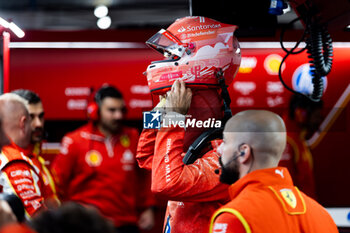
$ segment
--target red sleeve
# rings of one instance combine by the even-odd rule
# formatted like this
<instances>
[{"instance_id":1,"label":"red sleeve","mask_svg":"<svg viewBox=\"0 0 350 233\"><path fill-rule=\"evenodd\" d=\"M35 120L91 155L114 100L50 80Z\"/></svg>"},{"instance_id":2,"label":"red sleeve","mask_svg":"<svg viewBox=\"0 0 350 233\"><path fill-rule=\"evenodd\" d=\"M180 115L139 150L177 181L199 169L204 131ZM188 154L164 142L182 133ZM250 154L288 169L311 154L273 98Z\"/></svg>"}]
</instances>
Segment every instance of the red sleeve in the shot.
<instances>
[{"instance_id":1,"label":"red sleeve","mask_svg":"<svg viewBox=\"0 0 350 233\"><path fill-rule=\"evenodd\" d=\"M6 166L2 171L2 180L3 192L8 193L15 193L22 201L24 205L26 212L29 216L33 216L39 209L43 207L43 202L44 200L42 196L42 184L37 174L30 165L24 162L20 161L13 161Z\"/></svg>"},{"instance_id":2,"label":"red sleeve","mask_svg":"<svg viewBox=\"0 0 350 233\"><path fill-rule=\"evenodd\" d=\"M138 163L141 168L144 168L150 170L152 169L152 163L155 146L155 141L158 130L152 129L144 129L141 134L138 143L136 156Z\"/></svg>"},{"instance_id":3,"label":"red sleeve","mask_svg":"<svg viewBox=\"0 0 350 233\"><path fill-rule=\"evenodd\" d=\"M141 211L142 211L150 207L155 205L155 199L153 194L151 191L151 174L149 170L142 169L138 166L136 164L137 182L137 186L139 191L137 192L138 196L137 201L137 208ZM133 152L136 152L139 148L138 149L139 141L139 134L137 130L136 129L131 132L131 137L133 141L134 139L133 146ZM151 156L153 156L153 149L152 148L152 152Z\"/></svg>"},{"instance_id":4,"label":"red sleeve","mask_svg":"<svg viewBox=\"0 0 350 233\"><path fill-rule=\"evenodd\" d=\"M243 225L239 219L234 215L230 213L222 213L216 218L213 225L213 229L211 233L246 233L246 231Z\"/></svg>"},{"instance_id":5,"label":"red sleeve","mask_svg":"<svg viewBox=\"0 0 350 233\"><path fill-rule=\"evenodd\" d=\"M172 129L162 130L157 133L155 149L155 153L153 158L152 171L152 191L165 197L171 200L188 201L197 202L224 200L228 200L228 186L220 183L219 180L219 175L215 174L214 170L219 167L218 159L219 155L215 150L210 151L201 158L196 160L195 164L185 165L182 161L184 154L183 149L184 129L180 128L170 128Z\"/></svg>"},{"instance_id":6,"label":"red sleeve","mask_svg":"<svg viewBox=\"0 0 350 233\"><path fill-rule=\"evenodd\" d=\"M60 154L58 154L52 165L52 173L56 183L58 197L63 200L67 199L67 191L69 186L70 178L71 178L73 169L75 165L76 158L78 154L78 150L76 148L76 144L75 146L74 141L70 136L65 136L62 140Z\"/></svg>"},{"instance_id":7,"label":"red sleeve","mask_svg":"<svg viewBox=\"0 0 350 233\"><path fill-rule=\"evenodd\" d=\"M138 168L140 169L137 169L138 181L138 190L140 190L138 193L137 203L138 209L142 211L143 210L153 206L155 206L156 202L154 195L151 191L151 175L150 171L143 169Z\"/></svg>"}]
</instances>

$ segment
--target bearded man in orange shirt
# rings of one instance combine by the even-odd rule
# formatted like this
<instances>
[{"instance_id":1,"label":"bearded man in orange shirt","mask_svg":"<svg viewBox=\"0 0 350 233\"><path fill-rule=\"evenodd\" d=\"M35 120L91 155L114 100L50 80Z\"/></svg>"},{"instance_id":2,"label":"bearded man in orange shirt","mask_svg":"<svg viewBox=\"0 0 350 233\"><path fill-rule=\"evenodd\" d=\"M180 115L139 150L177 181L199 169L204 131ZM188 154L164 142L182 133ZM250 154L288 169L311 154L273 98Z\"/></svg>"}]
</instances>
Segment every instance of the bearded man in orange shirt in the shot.
<instances>
[{"instance_id":1,"label":"bearded man in orange shirt","mask_svg":"<svg viewBox=\"0 0 350 233\"><path fill-rule=\"evenodd\" d=\"M273 233L282 232L286 233L309 232L327 233L338 232L336 225L325 209L315 201L294 187L291 177L287 169L277 166L286 144L286 130L283 120L276 114L268 111L258 110L249 110L237 114L229 120L225 126L223 144L218 148L218 152L222 155L219 160L221 167L220 181L231 185L229 189L231 201L214 213L209 232L222 233L268 232Z\"/></svg>"}]
</instances>

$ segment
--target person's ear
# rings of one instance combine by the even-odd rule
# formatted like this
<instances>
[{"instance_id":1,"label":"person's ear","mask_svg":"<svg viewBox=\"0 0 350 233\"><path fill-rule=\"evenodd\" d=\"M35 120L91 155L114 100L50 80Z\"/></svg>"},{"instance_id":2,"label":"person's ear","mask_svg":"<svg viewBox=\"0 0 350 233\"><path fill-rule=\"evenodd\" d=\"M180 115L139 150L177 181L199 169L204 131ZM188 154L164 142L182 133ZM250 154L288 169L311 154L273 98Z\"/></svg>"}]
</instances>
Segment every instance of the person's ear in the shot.
<instances>
[{"instance_id":1,"label":"person's ear","mask_svg":"<svg viewBox=\"0 0 350 233\"><path fill-rule=\"evenodd\" d=\"M248 162L252 155L251 147L249 145L245 144L244 143L241 147L240 145L239 156L240 158L239 159L241 163L245 163Z\"/></svg>"},{"instance_id":2,"label":"person's ear","mask_svg":"<svg viewBox=\"0 0 350 233\"><path fill-rule=\"evenodd\" d=\"M24 130L26 125L27 119L27 117L25 116L21 116L20 119L19 125L21 130Z\"/></svg>"},{"instance_id":3,"label":"person's ear","mask_svg":"<svg viewBox=\"0 0 350 233\"><path fill-rule=\"evenodd\" d=\"M224 142L222 142L217 148L217 152L218 152L220 156L222 156L224 147Z\"/></svg>"}]
</instances>

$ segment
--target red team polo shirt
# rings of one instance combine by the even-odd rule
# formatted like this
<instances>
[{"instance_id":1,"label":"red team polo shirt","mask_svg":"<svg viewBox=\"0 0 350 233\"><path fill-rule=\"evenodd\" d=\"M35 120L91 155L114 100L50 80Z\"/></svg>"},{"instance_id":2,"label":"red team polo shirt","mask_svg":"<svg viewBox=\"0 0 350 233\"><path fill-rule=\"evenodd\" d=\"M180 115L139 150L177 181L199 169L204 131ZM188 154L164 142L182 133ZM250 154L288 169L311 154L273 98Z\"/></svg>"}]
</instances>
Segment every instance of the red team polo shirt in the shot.
<instances>
[{"instance_id":1,"label":"red team polo shirt","mask_svg":"<svg viewBox=\"0 0 350 233\"><path fill-rule=\"evenodd\" d=\"M68 134L63 138L61 152L57 157L53 164L53 172L57 180L58 191L63 200L75 201L80 203L97 207L104 216L112 220L116 227L124 225L136 225L138 219L137 208L145 208L153 205L153 199L149 187L150 183L149 176L145 175L138 167L135 157L138 138L138 133L136 129L123 127L120 133L108 139L90 123Z\"/></svg>"}]
</instances>

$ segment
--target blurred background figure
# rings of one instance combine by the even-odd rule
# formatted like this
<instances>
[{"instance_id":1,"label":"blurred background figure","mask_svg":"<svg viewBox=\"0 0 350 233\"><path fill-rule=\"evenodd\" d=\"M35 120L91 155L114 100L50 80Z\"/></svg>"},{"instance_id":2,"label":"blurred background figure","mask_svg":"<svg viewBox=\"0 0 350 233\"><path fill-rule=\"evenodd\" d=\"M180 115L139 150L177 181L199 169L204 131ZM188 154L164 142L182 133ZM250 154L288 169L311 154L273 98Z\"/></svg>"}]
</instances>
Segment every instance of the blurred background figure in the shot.
<instances>
[{"instance_id":1,"label":"blurred background figure","mask_svg":"<svg viewBox=\"0 0 350 233\"><path fill-rule=\"evenodd\" d=\"M114 86L102 86L96 93L94 100L88 107L89 123L65 136L62 141L61 153L57 157L52 167L56 178L60 197L65 201L75 201L82 204L94 206L106 217L112 220L117 231L130 233L139 232L139 228L150 230L154 224L153 211L151 207L155 202L150 191L150 175L138 168L135 158L138 136L138 130L124 126L123 121L126 111L126 107L121 93Z\"/></svg>"},{"instance_id":2,"label":"blurred background figure","mask_svg":"<svg viewBox=\"0 0 350 233\"><path fill-rule=\"evenodd\" d=\"M23 89L18 89L11 92L15 94L16 94L28 101L28 109L31 119L31 125L32 129L31 142L33 144L37 143L41 143L44 137L44 110L42 102L39 96L34 92L29 90Z\"/></svg>"},{"instance_id":3,"label":"blurred background figure","mask_svg":"<svg viewBox=\"0 0 350 233\"><path fill-rule=\"evenodd\" d=\"M14 217L15 222L17 222L21 223L25 222L25 211L24 206L20 198L14 194L1 193L0 195L0 199L2 203L1 207L3 208L3 213L2 219L3 221L7 219L12 219L12 217L10 216L14 215L15 219ZM11 218L5 218L3 217L7 215ZM3 203L6 202L6 204ZM9 208L9 209L7 208L8 206ZM7 213L7 214L3 214L5 213Z\"/></svg>"},{"instance_id":4,"label":"blurred background figure","mask_svg":"<svg viewBox=\"0 0 350 233\"><path fill-rule=\"evenodd\" d=\"M28 109L30 117L31 127L31 140L30 146L33 154L37 159L40 163L40 165L47 195L45 200L48 206L54 206L59 205L59 201L56 194L56 189L54 181L49 170L46 166L46 162L42 155L42 144L44 137L44 110L43 106L42 101L38 94L30 90L22 89L18 89L11 92L25 99L28 103Z\"/></svg>"},{"instance_id":5,"label":"blurred background figure","mask_svg":"<svg viewBox=\"0 0 350 233\"><path fill-rule=\"evenodd\" d=\"M74 202L69 202L56 209L49 210L43 212L33 219L30 225L36 232L41 233L74 233L78 232L85 233L114 233L113 224L109 221L101 216L96 209L92 208L87 208Z\"/></svg>"},{"instance_id":6,"label":"blurred background figure","mask_svg":"<svg viewBox=\"0 0 350 233\"><path fill-rule=\"evenodd\" d=\"M0 200L0 229L5 226L12 223L16 223L17 221L16 217L13 212L10 206L7 201L3 200Z\"/></svg>"},{"instance_id":7,"label":"blurred background figure","mask_svg":"<svg viewBox=\"0 0 350 233\"><path fill-rule=\"evenodd\" d=\"M3 146L10 144L10 141L8 137L5 133L3 129L3 124L2 122L3 114L4 113L0 112L0 150L1 150Z\"/></svg>"},{"instance_id":8,"label":"blurred background figure","mask_svg":"<svg viewBox=\"0 0 350 233\"><path fill-rule=\"evenodd\" d=\"M45 206L44 201L52 197L52 191L45 174L45 168L43 167L36 154L32 153L31 138L31 119L27 109L27 101L15 94L11 93L0 95L0 111L2 114L3 125L5 134L7 134L12 144L3 146L0 156L1 163L0 166L0 184L1 192L8 194L12 194L13 193L19 197L24 205L26 217L28 219L43 207Z\"/></svg>"},{"instance_id":9,"label":"blurred background figure","mask_svg":"<svg viewBox=\"0 0 350 233\"><path fill-rule=\"evenodd\" d=\"M113 225L109 220L105 219L93 208L86 208L76 203L70 202L59 207L44 211L39 214L33 218L29 225L12 224L6 226L0 230L1 233L47 233L77 233L75 232L84 233L114 233Z\"/></svg>"},{"instance_id":10,"label":"blurred background figure","mask_svg":"<svg viewBox=\"0 0 350 233\"><path fill-rule=\"evenodd\" d=\"M316 198L315 184L313 170L313 157L307 144L306 140L312 136L317 130L322 121L322 116L321 112L323 105L323 101L317 102L311 101L310 99L302 95L297 95L295 94L290 98L288 116L284 117L287 128L287 143L286 148L282 156L279 166L287 167L291 174L295 185L301 190L311 197Z\"/></svg>"}]
</instances>

